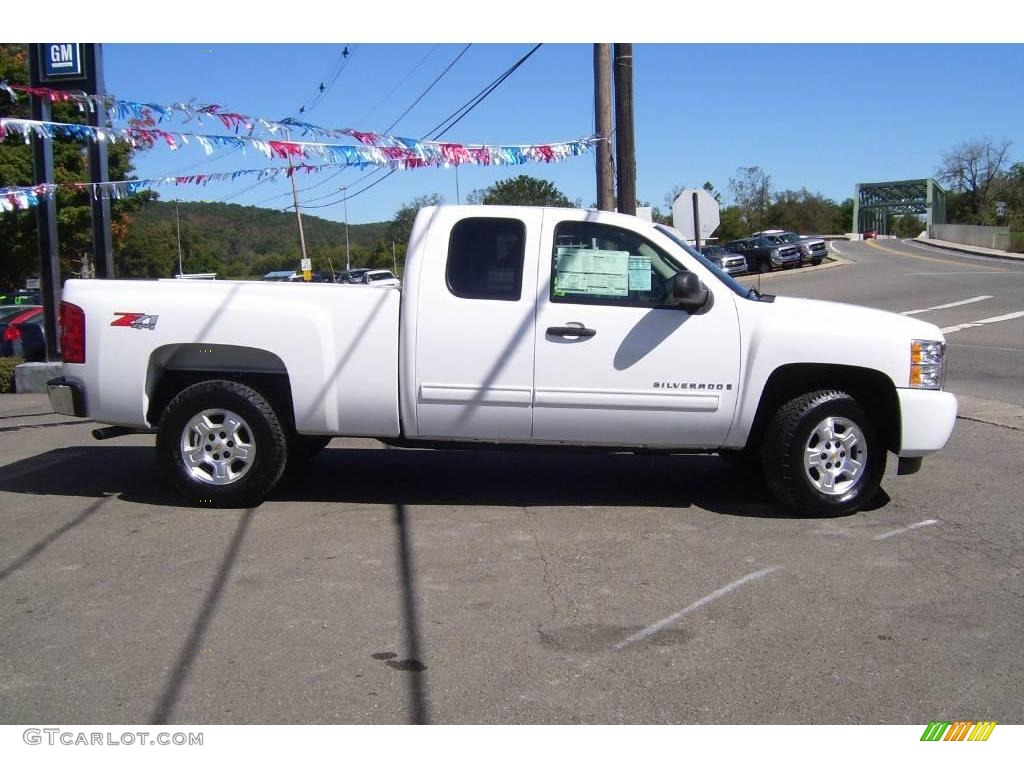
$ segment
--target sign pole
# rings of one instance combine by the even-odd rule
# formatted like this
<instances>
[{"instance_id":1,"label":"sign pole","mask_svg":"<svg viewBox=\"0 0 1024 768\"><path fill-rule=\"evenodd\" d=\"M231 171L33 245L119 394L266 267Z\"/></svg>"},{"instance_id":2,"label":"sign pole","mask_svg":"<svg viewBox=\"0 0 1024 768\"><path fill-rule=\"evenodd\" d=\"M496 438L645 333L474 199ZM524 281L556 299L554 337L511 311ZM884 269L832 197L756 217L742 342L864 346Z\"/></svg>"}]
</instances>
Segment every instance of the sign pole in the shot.
<instances>
[{"instance_id":1,"label":"sign pole","mask_svg":"<svg viewBox=\"0 0 1024 768\"><path fill-rule=\"evenodd\" d=\"M692 195L693 207L694 224L695 246L696 250L700 251L701 245L700 220L699 214L698 193L694 191Z\"/></svg>"},{"instance_id":2,"label":"sign pole","mask_svg":"<svg viewBox=\"0 0 1024 768\"><path fill-rule=\"evenodd\" d=\"M54 196L48 196L36 205L36 212L40 286L44 313L44 325L46 341L46 362L57 362L59 358L57 309L61 298L61 276L58 249L58 237L56 223L56 206ZM51 140L32 134L31 141L33 156L33 184L52 184L54 177L53 155ZM51 104L46 98L32 95L30 99L33 120L47 121L51 119ZM33 85L40 84L42 64L39 45L29 45L30 79Z\"/></svg>"},{"instance_id":3,"label":"sign pole","mask_svg":"<svg viewBox=\"0 0 1024 768\"><path fill-rule=\"evenodd\" d=\"M112 248L110 198L103 194L93 194L91 201L94 264L97 278L115 278ZM102 61L102 50L100 44L84 44L83 57L88 84L87 91L102 99L105 95ZM109 182L106 140L89 142L89 160L90 182ZM105 115L102 109L87 112L87 124L102 129Z\"/></svg>"}]
</instances>

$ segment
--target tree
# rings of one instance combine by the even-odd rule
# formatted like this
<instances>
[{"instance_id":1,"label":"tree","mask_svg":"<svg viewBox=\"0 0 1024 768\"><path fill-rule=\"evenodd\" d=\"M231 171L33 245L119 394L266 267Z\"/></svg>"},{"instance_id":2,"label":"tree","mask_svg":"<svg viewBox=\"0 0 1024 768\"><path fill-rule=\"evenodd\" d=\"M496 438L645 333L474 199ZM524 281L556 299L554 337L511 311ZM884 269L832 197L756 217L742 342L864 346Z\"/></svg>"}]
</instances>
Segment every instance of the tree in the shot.
<instances>
[{"instance_id":1,"label":"tree","mask_svg":"<svg viewBox=\"0 0 1024 768\"><path fill-rule=\"evenodd\" d=\"M735 205L740 209L746 226L752 231L765 229L767 210L770 202L771 190L771 177L758 166L750 166L737 168L737 176L729 179L729 187L733 197Z\"/></svg>"},{"instance_id":2,"label":"tree","mask_svg":"<svg viewBox=\"0 0 1024 768\"><path fill-rule=\"evenodd\" d=\"M55 180L58 184L56 207L61 270L63 275L89 276L93 273L90 193L74 189L70 183L88 181L88 162L81 142L71 139L57 138L52 141ZM30 210L0 214L0 285L22 285L25 278L38 273L38 252L35 214ZM0 142L0 186L26 186L32 184L32 150L17 134ZM123 248L127 236L129 212L137 211L156 195L150 194L111 201L111 231L115 256ZM15 83L28 83L28 46L19 44L0 44L0 79ZM131 159L133 150L126 142L108 143L108 173L111 181L128 179L133 169ZM54 122L83 122L82 113L70 103L55 103L52 112ZM5 116L27 118L31 116L27 98L5 105ZM7 101L7 96L0 94L0 103Z\"/></svg>"},{"instance_id":3,"label":"tree","mask_svg":"<svg viewBox=\"0 0 1024 768\"><path fill-rule=\"evenodd\" d=\"M466 199L486 205L516 205L520 206L577 207L575 203L571 201L549 181L539 179L525 175L520 175L515 178L498 182L484 190L476 190Z\"/></svg>"},{"instance_id":4,"label":"tree","mask_svg":"<svg viewBox=\"0 0 1024 768\"><path fill-rule=\"evenodd\" d=\"M961 223L981 224L994 223L995 218L994 203L1007 186L1010 140L1004 139L997 141L985 137L961 143L944 155L938 171L939 180L945 183L951 190L965 195L956 219Z\"/></svg>"},{"instance_id":5,"label":"tree","mask_svg":"<svg viewBox=\"0 0 1024 768\"><path fill-rule=\"evenodd\" d=\"M705 181L702 187L705 191L709 192L715 200L716 202L721 203L721 193L718 192L710 181Z\"/></svg>"},{"instance_id":6,"label":"tree","mask_svg":"<svg viewBox=\"0 0 1024 768\"><path fill-rule=\"evenodd\" d=\"M443 196L436 194L420 196L398 209L388 229L388 234L391 240L400 244L408 243L417 213L422 208L438 205L443 202Z\"/></svg>"}]
</instances>

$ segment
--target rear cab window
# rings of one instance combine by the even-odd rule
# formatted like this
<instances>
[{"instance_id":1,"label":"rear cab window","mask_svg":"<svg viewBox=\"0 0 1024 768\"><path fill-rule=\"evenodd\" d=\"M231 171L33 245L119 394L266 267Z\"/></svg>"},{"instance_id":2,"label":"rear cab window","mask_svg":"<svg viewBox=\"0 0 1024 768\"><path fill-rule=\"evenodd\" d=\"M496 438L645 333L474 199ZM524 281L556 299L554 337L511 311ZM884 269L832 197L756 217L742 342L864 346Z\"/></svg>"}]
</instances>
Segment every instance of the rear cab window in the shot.
<instances>
[{"instance_id":1,"label":"rear cab window","mask_svg":"<svg viewBox=\"0 0 1024 768\"><path fill-rule=\"evenodd\" d=\"M458 298L506 301L518 301L521 297L526 234L526 227L523 221L508 218L474 217L460 220L453 226L450 237L446 270L446 281L449 291Z\"/></svg>"}]
</instances>

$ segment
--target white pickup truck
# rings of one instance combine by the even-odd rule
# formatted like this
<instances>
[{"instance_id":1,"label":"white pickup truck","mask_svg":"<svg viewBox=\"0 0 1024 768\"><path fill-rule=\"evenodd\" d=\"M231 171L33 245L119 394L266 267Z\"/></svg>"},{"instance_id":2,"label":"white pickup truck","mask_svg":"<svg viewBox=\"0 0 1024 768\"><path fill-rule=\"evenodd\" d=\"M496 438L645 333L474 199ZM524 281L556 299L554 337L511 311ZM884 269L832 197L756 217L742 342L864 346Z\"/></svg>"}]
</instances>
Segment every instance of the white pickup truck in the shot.
<instances>
[{"instance_id":1,"label":"white pickup truck","mask_svg":"<svg viewBox=\"0 0 1024 768\"><path fill-rule=\"evenodd\" d=\"M64 375L48 385L54 410L117 426L97 430L97 437L154 431L161 467L190 502L216 506L256 505L273 489L289 460L299 461L325 446L332 436L368 436L393 445L443 448L485 444L604 448L610 451L712 453L760 467L778 500L806 514L837 514L859 509L876 495L889 450L898 456L900 474L918 470L922 457L943 447L952 433L958 404L943 388L945 341L936 325L864 307L758 294L734 281L667 230L627 215L584 210L518 207L441 206L421 209L412 230L402 288L289 283L68 280L60 314Z\"/></svg>"}]
</instances>

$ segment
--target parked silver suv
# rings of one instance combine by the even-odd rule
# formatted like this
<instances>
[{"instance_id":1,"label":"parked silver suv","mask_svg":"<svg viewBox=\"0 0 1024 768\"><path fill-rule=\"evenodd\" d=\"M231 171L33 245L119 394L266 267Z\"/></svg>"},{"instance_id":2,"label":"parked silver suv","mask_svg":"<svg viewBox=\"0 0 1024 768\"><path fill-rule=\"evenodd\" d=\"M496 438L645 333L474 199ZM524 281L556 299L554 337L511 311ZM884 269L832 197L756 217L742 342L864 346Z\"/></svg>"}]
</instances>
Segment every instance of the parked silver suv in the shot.
<instances>
[{"instance_id":1,"label":"parked silver suv","mask_svg":"<svg viewBox=\"0 0 1024 768\"><path fill-rule=\"evenodd\" d=\"M816 265L820 264L827 253L827 246L824 240L817 238L804 237L794 232L778 229L756 232L751 237L765 237L777 244L794 244L799 247L801 256L801 265L811 264Z\"/></svg>"}]
</instances>

